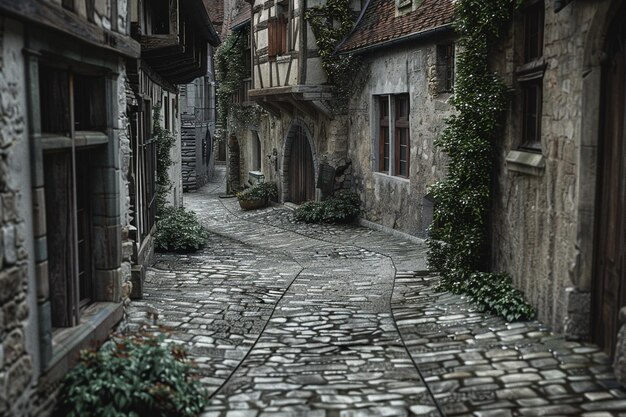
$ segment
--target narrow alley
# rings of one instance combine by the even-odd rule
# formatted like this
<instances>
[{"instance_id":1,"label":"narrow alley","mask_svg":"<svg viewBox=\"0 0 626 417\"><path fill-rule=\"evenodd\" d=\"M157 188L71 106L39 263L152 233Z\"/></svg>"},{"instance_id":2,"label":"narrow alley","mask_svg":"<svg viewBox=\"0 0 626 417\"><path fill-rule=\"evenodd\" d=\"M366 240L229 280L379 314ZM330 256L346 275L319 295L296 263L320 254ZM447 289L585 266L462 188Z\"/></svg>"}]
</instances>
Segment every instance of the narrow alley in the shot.
<instances>
[{"instance_id":1,"label":"narrow alley","mask_svg":"<svg viewBox=\"0 0 626 417\"><path fill-rule=\"evenodd\" d=\"M211 398L203 417L330 417L438 415L508 416L517 415L578 415L595 416L626 415L626 394L614 379L609 358L592 345L569 341L551 333L538 322L507 324L501 319L480 313L461 297L433 291L438 278L427 273L425 265L425 245L362 227L296 224L290 221L290 209L277 206L254 212L242 212L235 199L218 198L224 193L224 174L220 170L214 181L197 192L185 196L186 205L197 213L211 233L210 243L204 251L191 255L160 254L148 276L143 300L131 303L128 325L132 328L149 321L170 331L169 339L187 346Z\"/></svg>"}]
</instances>

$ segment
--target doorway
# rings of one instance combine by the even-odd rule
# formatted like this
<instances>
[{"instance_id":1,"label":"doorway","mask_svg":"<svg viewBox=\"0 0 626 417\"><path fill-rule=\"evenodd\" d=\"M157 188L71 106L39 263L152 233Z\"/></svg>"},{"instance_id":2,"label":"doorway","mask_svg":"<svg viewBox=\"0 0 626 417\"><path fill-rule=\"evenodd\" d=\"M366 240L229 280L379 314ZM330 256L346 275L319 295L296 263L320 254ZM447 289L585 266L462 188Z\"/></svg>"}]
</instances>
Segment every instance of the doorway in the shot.
<instances>
[{"instance_id":1,"label":"doorway","mask_svg":"<svg viewBox=\"0 0 626 417\"><path fill-rule=\"evenodd\" d=\"M613 356L615 349L619 327L619 309L626 304L626 219L624 215L626 211L626 149L624 123L626 105L626 53L625 49L626 31L620 21L616 18L608 32L606 48L607 57L602 70L602 91L600 121L600 136L598 188L599 192L596 231L595 282L592 293L592 333L593 341L603 348L606 353ZM616 16L622 16L626 9L625 6Z\"/></svg>"},{"instance_id":2,"label":"doorway","mask_svg":"<svg viewBox=\"0 0 626 417\"><path fill-rule=\"evenodd\" d=\"M303 128L300 126L295 126L291 136L291 145L289 154L288 175L288 193L287 200L292 202L298 204L315 199L314 166L312 151Z\"/></svg>"}]
</instances>

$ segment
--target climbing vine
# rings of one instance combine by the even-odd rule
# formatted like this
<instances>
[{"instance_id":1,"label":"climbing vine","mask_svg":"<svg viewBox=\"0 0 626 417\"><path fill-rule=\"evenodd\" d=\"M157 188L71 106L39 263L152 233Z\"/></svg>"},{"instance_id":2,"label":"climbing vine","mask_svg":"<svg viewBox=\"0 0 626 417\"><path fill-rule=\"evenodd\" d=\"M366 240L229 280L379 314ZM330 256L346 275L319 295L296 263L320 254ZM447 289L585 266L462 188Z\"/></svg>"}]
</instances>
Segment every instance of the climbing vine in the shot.
<instances>
[{"instance_id":1,"label":"climbing vine","mask_svg":"<svg viewBox=\"0 0 626 417\"><path fill-rule=\"evenodd\" d=\"M157 213L161 213L166 205L167 195L172 186L169 177L169 169L173 164L171 157L171 149L175 140L168 130L161 126L160 107L154 107L153 118L153 133L156 143L156 148L157 164L156 169L157 173L156 178L156 195Z\"/></svg>"},{"instance_id":2,"label":"climbing vine","mask_svg":"<svg viewBox=\"0 0 626 417\"><path fill-rule=\"evenodd\" d=\"M308 9L305 14L305 18L311 25L315 38L322 66L328 77L329 84L333 86L335 98L333 104L337 111L346 110L347 100L351 95L355 80L362 63L359 57L351 54L337 54L336 49L338 45L352 30L354 23L354 13L350 7L350 0L327 0L324 4Z\"/></svg>"},{"instance_id":3,"label":"climbing vine","mask_svg":"<svg viewBox=\"0 0 626 417\"><path fill-rule=\"evenodd\" d=\"M218 124L233 131L246 126L257 123L262 111L257 105L244 105L233 103L233 95L240 91L249 72L245 61L247 30L242 31L230 34L216 51L215 60L218 83L217 94L217 114Z\"/></svg>"},{"instance_id":4,"label":"climbing vine","mask_svg":"<svg viewBox=\"0 0 626 417\"><path fill-rule=\"evenodd\" d=\"M489 54L505 32L519 4L519 0L461 0L456 3L456 30L460 37L454 103L458 113L448 119L446 129L436 143L449 157L448 174L446 179L435 184L431 189L437 204L428 242L430 267L439 271L442 276L442 289L467 294L484 309L500 314L511 320L531 318L535 311L524 301L522 293L512 287L510 276L481 272L487 250L486 225L491 196L490 189L494 150L494 142L502 126L504 115L510 98L507 87L489 67Z\"/></svg>"}]
</instances>

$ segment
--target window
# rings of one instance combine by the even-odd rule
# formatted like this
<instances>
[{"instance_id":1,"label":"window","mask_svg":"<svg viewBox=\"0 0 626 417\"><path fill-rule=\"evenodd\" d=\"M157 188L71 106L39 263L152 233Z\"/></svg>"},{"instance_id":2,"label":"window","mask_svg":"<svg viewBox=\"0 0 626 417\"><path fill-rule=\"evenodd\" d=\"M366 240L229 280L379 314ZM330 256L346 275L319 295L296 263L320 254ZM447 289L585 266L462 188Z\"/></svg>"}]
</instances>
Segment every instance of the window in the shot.
<instances>
[{"instance_id":1,"label":"window","mask_svg":"<svg viewBox=\"0 0 626 417\"><path fill-rule=\"evenodd\" d=\"M70 137L71 133L70 125L73 115L74 131L104 131L106 127L106 108L104 78L72 73L65 70L41 65L40 70L40 103L41 125L42 132L61 135ZM70 95L73 90L73 94L70 101Z\"/></svg>"},{"instance_id":2,"label":"window","mask_svg":"<svg viewBox=\"0 0 626 417\"><path fill-rule=\"evenodd\" d=\"M521 143L520 147L528 150L541 151L541 123L543 92L543 75L545 67L543 60L543 44L544 40L543 31L545 6L543 1L537 1L527 6L524 12L523 37L523 50L521 54L523 63L517 72L520 87L521 125Z\"/></svg>"},{"instance_id":3,"label":"window","mask_svg":"<svg viewBox=\"0 0 626 417\"><path fill-rule=\"evenodd\" d=\"M379 120L379 171L388 173L390 166L390 153L389 110L389 100L388 96L382 96L379 100L380 117Z\"/></svg>"},{"instance_id":4,"label":"window","mask_svg":"<svg viewBox=\"0 0 626 417\"><path fill-rule=\"evenodd\" d=\"M69 10L73 11L74 9L74 0L62 0L62 7Z\"/></svg>"},{"instance_id":5,"label":"window","mask_svg":"<svg viewBox=\"0 0 626 417\"><path fill-rule=\"evenodd\" d=\"M376 96L378 111L377 142L378 148L378 171L384 173L391 175L408 178L410 167L410 138L409 121L410 107L408 94L401 94L399 95L388 95Z\"/></svg>"},{"instance_id":6,"label":"window","mask_svg":"<svg viewBox=\"0 0 626 417\"><path fill-rule=\"evenodd\" d=\"M94 154L100 145L108 142L108 137L103 132L107 126L105 79L101 77L72 72L65 69L39 65L39 78L40 120L42 133L45 210L47 230L48 275L50 292L52 326L56 328L73 326L79 323L81 309L94 299L93 271L92 216L92 205L94 169Z\"/></svg>"},{"instance_id":7,"label":"window","mask_svg":"<svg viewBox=\"0 0 626 417\"><path fill-rule=\"evenodd\" d=\"M447 44L437 45L437 69L438 93L448 93L452 92L454 87L455 55L455 47L453 43L449 43Z\"/></svg>"},{"instance_id":8,"label":"window","mask_svg":"<svg viewBox=\"0 0 626 417\"><path fill-rule=\"evenodd\" d=\"M274 58L278 55L286 54L287 50L287 19L284 15L281 14L268 20L268 55L270 58Z\"/></svg>"},{"instance_id":9,"label":"window","mask_svg":"<svg viewBox=\"0 0 626 417\"><path fill-rule=\"evenodd\" d=\"M543 54L543 36L544 14L544 5L542 1L540 1L528 7L524 15L524 54L525 62L529 62L542 56Z\"/></svg>"},{"instance_id":10,"label":"window","mask_svg":"<svg viewBox=\"0 0 626 417\"><path fill-rule=\"evenodd\" d=\"M409 112L409 100L408 95L395 96L395 110L396 114L395 127L395 155L394 159L395 163L395 176L409 177L409 156L410 152L409 133L409 124L408 120Z\"/></svg>"}]
</instances>

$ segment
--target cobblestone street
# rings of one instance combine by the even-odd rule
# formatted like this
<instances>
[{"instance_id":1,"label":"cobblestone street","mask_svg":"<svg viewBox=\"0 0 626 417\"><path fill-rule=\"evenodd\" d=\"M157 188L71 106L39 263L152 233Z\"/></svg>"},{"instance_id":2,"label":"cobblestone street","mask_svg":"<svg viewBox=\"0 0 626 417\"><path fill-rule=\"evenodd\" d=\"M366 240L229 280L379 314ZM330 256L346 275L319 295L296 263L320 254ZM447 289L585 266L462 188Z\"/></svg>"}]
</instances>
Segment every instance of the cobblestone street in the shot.
<instances>
[{"instance_id":1,"label":"cobblestone street","mask_svg":"<svg viewBox=\"0 0 626 417\"><path fill-rule=\"evenodd\" d=\"M244 213L234 198L219 198L224 192L224 172L219 169L215 180L196 193L185 195L185 204L197 213L212 235L206 249L194 255L159 254L147 277L144 300L133 301L128 313L130 326L155 322L169 330L169 339L186 345L210 396L203 417L358 417L427 415L522 416L567 415L601 416L626 415L626 393L613 378L609 359L594 346L565 340L537 322L509 324L500 319L481 313L461 297L433 291L437 278L426 271L426 245L359 226L299 225L290 222L290 209L279 206Z\"/></svg>"}]
</instances>

